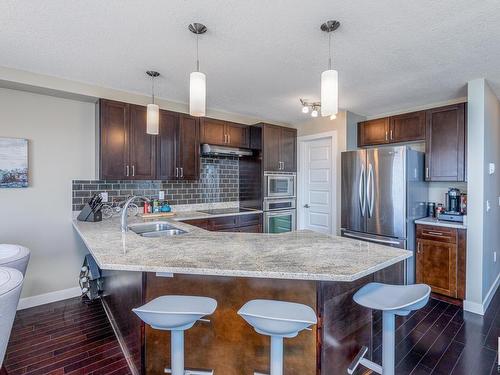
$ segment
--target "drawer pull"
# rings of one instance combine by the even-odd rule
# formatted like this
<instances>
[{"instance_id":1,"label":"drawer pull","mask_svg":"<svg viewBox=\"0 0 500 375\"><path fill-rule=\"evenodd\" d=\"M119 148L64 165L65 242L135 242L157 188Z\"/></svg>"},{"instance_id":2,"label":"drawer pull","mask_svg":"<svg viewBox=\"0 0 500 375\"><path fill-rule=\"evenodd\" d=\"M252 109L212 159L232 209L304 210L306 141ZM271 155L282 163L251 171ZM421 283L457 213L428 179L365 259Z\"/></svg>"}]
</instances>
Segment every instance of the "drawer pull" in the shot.
<instances>
[{"instance_id":1,"label":"drawer pull","mask_svg":"<svg viewBox=\"0 0 500 375\"><path fill-rule=\"evenodd\" d=\"M431 235L442 236L443 236L443 233L442 232L438 232L428 231L427 233Z\"/></svg>"}]
</instances>

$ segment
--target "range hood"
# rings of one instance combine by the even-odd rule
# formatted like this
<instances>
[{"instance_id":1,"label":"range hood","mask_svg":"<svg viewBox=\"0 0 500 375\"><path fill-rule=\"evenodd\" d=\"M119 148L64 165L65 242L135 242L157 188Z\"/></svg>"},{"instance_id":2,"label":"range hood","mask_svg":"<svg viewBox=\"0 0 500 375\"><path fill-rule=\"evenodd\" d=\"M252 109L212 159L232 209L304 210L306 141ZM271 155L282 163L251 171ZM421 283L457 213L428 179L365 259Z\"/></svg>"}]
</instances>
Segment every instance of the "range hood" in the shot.
<instances>
[{"instance_id":1,"label":"range hood","mask_svg":"<svg viewBox=\"0 0 500 375\"><path fill-rule=\"evenodd\" d=\"M252 156L253 154L252 150L247 149L231 147L206 144L201 145L201 151L202 155L207 155L236 156L240 157L245 156Z\"/></svg>"}]
</instances>

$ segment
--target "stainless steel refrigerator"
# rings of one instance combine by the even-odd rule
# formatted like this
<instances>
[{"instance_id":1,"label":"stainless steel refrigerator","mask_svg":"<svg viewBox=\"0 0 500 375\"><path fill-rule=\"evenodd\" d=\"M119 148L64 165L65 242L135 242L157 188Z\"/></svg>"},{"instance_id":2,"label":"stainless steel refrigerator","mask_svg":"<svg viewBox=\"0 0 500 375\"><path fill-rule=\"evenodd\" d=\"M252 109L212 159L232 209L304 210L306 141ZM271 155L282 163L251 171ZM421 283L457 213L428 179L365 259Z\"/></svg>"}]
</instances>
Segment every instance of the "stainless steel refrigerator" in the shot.
<instances>
[{"instance_id":1,"label":"stainless steel refrigerator","mask_svg":"<svg viewBox=\"0 0 500 375\"><path fill-rule=\"evenodd\" d=\"M428 197L428 188L424 178L424 153L413 150L408 146L386 147L343 152L341 156L341 230L342 236L415 251L415 227L414 220L426 216L426 205ZM415 283L415 256L406 261L405 274L406 283Z\"/></svg>"}]
</instances>

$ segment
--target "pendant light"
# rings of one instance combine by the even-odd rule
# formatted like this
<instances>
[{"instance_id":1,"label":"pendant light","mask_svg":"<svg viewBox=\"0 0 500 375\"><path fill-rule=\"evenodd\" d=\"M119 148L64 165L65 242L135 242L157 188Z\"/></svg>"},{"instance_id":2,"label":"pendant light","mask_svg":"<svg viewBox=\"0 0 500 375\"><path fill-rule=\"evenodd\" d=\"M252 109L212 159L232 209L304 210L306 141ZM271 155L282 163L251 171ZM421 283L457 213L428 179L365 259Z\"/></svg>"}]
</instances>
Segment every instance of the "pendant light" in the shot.
<instances>
[{"instance_id":1,"label":"pendant light","mask_svg":"<svg viewBox=\"0 0 500 375\"><path fill-rule=\"evenodd\" d=\"M152 85L152 103L147 105L147 128L146 130L147 134L155 135L159 135L159 106L155 103L154 80L161 74L155 71L147 71L146 74L151 77Z\"/></svg>"},{"instance_id":2,"label":"pendant light","mask_svg":"<svg viewBox=\"0 0 500 375\"><path fill-rule=\"evenodd\" d=\"M332 69L332 55L331 46L332 32L338 29L340 22L332 20L326 22L321 25L321 30L329 34L329 62L328 69L321 74L321 116L330 116L338 114L338 72Z\"/></svg>"},{"instance_id":3,"label":"pendant light","mask_svg":"<svg viewBox=\"0 0 500 375\"><path fill-rule=\"evenodd\" d=\"M200 23L193 23L188 26L190 31L196 35L196 71L190 74L190 92L189 107L190 115L197 117L205 116L206 112L206 75L200 71L199 64L199 35L204 34L207 30L206 26Z\"/></svg>"}]
</instances>

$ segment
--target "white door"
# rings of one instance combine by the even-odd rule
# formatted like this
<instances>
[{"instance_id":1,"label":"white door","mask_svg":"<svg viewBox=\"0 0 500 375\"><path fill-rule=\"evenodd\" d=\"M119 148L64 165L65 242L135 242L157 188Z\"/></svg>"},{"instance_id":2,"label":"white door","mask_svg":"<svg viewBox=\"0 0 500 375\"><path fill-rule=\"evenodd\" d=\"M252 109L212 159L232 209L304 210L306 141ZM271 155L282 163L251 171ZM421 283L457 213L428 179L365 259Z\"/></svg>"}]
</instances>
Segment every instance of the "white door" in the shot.
<instances>
[{"instance_id":1,"label":"white door","mask_svg":"<svg viewBox=\"0 0 500 375\"><path fill-rule=\"evenodd\" d=\"M333 162L332 137L326 138L304 141L302 145L303 152L301 156L302 172L301 170L302 182L302 196L300 200L302 206L300 211L302 215L301 221L302 225L302 229L306 229L329 234L333 234L333 190L335 188L333 178Z\"/></svg>"}]
</instances>

